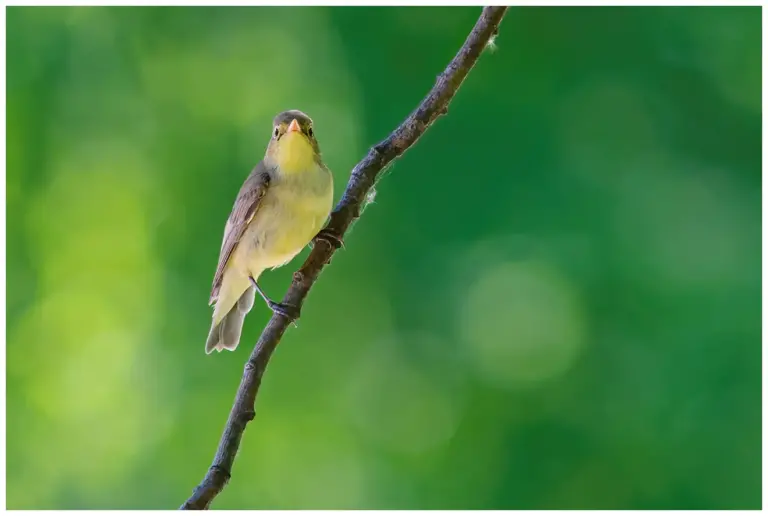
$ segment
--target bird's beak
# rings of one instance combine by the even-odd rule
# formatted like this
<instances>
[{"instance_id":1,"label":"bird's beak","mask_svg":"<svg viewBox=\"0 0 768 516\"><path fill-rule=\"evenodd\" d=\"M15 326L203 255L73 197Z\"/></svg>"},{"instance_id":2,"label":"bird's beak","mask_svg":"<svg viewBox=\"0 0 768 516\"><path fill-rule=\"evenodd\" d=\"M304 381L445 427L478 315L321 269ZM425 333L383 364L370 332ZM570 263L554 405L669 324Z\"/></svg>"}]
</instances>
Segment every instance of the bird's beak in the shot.
<instances>
[{"instance_id":1,"label":"bird's beak","mask_svg":"<svg viewBox=\"0 0 768 516\"><path fill-rule=\"evenodd\" d=\"M293 119L287 129L287 132L300 132L300 128L299 124L296 119Z\"/></svg>"}]
</instances>

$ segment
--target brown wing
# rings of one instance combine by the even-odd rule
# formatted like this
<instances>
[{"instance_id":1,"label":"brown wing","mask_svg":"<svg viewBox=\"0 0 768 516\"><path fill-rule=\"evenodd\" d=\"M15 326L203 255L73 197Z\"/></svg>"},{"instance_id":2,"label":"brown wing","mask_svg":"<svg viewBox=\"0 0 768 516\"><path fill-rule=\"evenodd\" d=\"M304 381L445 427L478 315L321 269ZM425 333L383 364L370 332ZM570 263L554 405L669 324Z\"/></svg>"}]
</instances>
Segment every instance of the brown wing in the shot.
<instances>
[{"instance_id":1,"label":"brown wing","mask_svg":"<svg viewBox=\"0 0 768 516\"><path fill-rule=\"evenodd\" d=\"M262 161L255 167L242 186L226 224L219 260L213 282L209 304L215 302L219 293L225 267L231 255L248 224L256 213L260 202L267 190L270 178L268 170Z\"/></svg>"}]
</instances>

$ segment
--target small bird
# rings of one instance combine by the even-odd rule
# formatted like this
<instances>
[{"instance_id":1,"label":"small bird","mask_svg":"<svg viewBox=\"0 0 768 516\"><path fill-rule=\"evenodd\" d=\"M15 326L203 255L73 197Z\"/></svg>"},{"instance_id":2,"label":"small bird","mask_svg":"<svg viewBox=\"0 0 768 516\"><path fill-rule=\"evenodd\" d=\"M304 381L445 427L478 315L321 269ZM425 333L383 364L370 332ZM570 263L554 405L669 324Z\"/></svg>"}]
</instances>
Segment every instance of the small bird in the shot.
<instances>
[{"instance_id":1,"label":"small bird","mask_svg":"<svg viewBox=\"0 0 768 516\"><path fill-rule=\"evenodd\" d=\"M298 317L297 308L272 301L256 283L265 269L279 267L289 262L317 235L330 214L333 198L333 181L331 172L323 163L311 118L299 110L289 110L279 114L274 118L271 138L264 157L250 173L239 192L225 227L223 241L213 283L209 304L215 304L212 324L205 348L206 352L236 349L240 339L244 318L253 306L257 291L272 310L289 317Z\"/></svg>"}]
</instances>

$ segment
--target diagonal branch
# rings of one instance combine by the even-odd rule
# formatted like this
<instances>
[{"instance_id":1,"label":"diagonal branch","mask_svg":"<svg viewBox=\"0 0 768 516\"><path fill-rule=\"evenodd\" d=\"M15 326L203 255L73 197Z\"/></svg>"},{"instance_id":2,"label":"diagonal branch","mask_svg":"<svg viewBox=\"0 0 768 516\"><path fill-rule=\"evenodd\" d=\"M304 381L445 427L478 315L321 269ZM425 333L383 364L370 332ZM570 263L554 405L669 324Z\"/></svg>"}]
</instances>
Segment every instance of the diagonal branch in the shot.
<instances>
[{"instance_id":1,"label":"diagonal branch","mask_svg":"<svg viewBox=\"0 0 768 516\"><path fill-rule=\"evenodd\" d=\"M362 161L355 166L343 196L331 216L326 232L339 240L358 217L367 196L382 171L415 143L440 115L447 113L448 105L485 48L496 34L507 7L485 7L479 19L460 50L437 80L436 84L416 109L383 141L373 147ZM255 399L268 361L292 319L279 314L274 314L263 331L248 361L213 462L202 482L180 509L206 509L227 483L242 436L248 422L254 418ZM336 248L329 242L335 239L320 239L299 271L294 274L292 283L282 302L299 307L324 267L330 260Z\"/></svg>"}]
</instances>

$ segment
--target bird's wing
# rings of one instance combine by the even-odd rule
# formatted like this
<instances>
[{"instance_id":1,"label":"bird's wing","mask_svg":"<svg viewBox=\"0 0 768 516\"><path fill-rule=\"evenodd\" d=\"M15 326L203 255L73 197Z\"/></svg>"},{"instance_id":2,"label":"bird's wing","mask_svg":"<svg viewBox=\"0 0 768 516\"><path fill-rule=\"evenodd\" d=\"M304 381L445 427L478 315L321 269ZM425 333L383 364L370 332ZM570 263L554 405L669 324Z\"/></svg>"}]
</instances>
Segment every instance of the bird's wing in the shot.
<instances>
[{"instance_id":1,"label":"bird's wing","mask_svg":"<svg viewBox=\"0 0 768 516\"><path fill-rule=\"evenodd\" d=\"M262 160L253 170L244 183L239 192L226 225L219 259L213 282L209 305L217 300L225 268L232 253L242 236L247 226L254 216L264 195L269 187L270 176L267 168Z\"/></svg>"}]
</instances>

